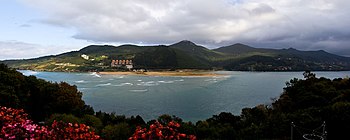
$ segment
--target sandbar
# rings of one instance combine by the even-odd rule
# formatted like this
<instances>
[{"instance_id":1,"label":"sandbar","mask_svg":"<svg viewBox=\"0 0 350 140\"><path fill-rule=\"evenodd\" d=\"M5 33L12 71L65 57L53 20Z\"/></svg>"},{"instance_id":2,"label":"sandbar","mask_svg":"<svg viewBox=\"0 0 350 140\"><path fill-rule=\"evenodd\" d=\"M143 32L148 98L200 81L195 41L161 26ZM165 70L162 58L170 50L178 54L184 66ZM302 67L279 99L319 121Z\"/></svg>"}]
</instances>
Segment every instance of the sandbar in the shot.
<instances>
[{"instance_id":1,"label":"sandbar","mask_svg":"<svg viewBox=\"0 0 350 140\"><path fill-rule=\"evenodd\" d=\"M155 71L139 72L135 72L129 71L127 72L100 72L97 74L106 75L132 75L149 76L187 76L204 77L222 76L224 75L220 74L214 73L211 71Z\"/></svg>"}]
</instances>

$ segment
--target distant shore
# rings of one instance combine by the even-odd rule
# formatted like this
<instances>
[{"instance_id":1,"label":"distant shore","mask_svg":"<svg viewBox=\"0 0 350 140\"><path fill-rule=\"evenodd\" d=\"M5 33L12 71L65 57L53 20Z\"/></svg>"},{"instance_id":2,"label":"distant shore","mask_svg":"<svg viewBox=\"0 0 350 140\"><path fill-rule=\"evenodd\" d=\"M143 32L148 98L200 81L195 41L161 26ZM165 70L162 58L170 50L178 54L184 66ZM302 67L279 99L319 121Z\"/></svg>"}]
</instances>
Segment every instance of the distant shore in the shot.
<instances>
[{"instance_id":1,"label":"distant shore","mask_svg":"<svg viewBox=\"0 0 350 140\"><path fill-rule=\"evenodd\" d=\"M223 74L219 74L215 73L212 71L156 71L138 72L134 72L130 71L128 72L98 72L99 74L104 75L136 75L153 76L191 76L206 77L219 76L223 76Z\"/></svg>"}]
</instances>

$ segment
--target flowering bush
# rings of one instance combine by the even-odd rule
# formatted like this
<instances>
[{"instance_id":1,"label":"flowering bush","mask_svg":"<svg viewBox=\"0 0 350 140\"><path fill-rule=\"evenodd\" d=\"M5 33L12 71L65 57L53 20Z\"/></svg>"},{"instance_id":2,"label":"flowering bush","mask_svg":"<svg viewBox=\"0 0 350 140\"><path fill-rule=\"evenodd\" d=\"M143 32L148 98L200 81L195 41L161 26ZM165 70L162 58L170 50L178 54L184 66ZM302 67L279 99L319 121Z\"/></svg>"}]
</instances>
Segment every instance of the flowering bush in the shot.
<instances>
[{"instance_id":1,"label":"flowering bush","mask_svg":"<svg viewBox=\"0 0 350 140\"><path fill-rule=\"evenodd\" d=\"M0 110L0 127L1 129L0 138L11 139L19 139L32 138L36 136L34 135L40 135L43 131L47 131L45 127L41 127L35 124L30 120L27 119L28 114L24 113L25 112L21 109L14 109L5 107L1 107Z\"/></svg>"},{"instance_id":2,"label":"flowering bush","mask_svg":"<svg viewBox=\"0 0 350 140\"><path fill-rule=\"evenodd\" d=\"M91 128L88 126L84 124L80 124L74 123L76 124L69 123L65 123L61 121L60 122L54 121L51 127L50 134L48 137L50 139L72 139L79 140L86 139L95 140L100 139L100 136L96 135L94 131L91 131Z\"/></svg>"},{"instance_id":3,"label":"flowering bush","mask_svg":"<svg viewBox=\"0 0 350 140\"><path fill-rule=\"evenodd\" d=\"M75 139L73 140L85 139L96 140L101 138L92 131L91 131L90 127L83 124L74 124L54 121L50 127L46 126L40 126L36 124L32 121L27 118L28 114L27 114L21 109L15 109L4 107L0 107L0 129L1 127L0 139Z\"/></svg>"},{"instance_id":4,"label":"flowering bush","mask_svg":"<svg viewBox=\"0 0 350 140\"><path fill-rule=\"evenodd\" d=\"M160 123L158 121L150 125L148 131L146 128L142 128L139 126L136 128L135 133L128 139L131 140L147 140L158 139L163 140L161 139L170 140L178 140L183 139L196 140L196 136L192 135L188 135L181 133L178 132L179 127L180 129L180 124L174 121L170 121L166 126L164 126Z\"/></svg>"}]
</instances>

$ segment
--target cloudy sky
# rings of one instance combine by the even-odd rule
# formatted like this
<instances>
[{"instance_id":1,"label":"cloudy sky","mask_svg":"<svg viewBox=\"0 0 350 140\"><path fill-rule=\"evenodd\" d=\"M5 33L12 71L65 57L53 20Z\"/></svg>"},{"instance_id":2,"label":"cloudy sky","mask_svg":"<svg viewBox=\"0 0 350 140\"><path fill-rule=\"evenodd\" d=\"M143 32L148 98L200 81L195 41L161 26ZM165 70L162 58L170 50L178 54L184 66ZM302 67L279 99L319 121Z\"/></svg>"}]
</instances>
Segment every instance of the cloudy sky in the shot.
<instances>
[{"instance_id":1,"label":"cloudy sky","mask_svg":"<svg viewBox=\"0 0 350 140\"><path fill-rule=\"evenodd\" d=\"M78 50L89 44L107 44L118 45L126 43L141 44L171 44L183 40L189 40L210 48L215 48L236 43L242 43L260 48L295 48L301 50L323 50L345 56L350 56L350 0L345 0L0 0L0 60L9 59L29 58L75 50Z\"/></svg>"}]
</instances>

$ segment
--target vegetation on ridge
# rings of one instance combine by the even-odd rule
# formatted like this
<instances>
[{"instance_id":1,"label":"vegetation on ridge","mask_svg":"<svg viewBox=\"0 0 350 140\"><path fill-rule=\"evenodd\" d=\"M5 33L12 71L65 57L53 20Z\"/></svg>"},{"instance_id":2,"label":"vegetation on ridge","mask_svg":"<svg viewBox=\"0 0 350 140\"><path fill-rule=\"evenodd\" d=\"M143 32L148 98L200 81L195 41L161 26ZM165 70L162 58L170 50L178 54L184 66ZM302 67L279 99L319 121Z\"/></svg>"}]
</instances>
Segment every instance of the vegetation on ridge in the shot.
<instances>
[{"instance_id":1,"label":"vegetation on ridge","mask_svg":"<svg viewBox=\"0 0 350 140\"><path fill-rule=\"evenodd\" d=\"M211 50L188 41L182 41L168 46L163 45L155 46L147 46L125 45L118 46L102 45L90 45L78 51L69 52L55 56L48 56L39 58L24 60L7 60L2 62L13 68L22 69L40 70L45 71L114 71L121 70L111 66L111 61L117 59L128 59L133 60L134 69L161 69L165 70L184 69L215 69L254 71L293 71L316 70L350 70L350 58L339 56L322 51L300 51L293 49L269 49L255 48L242 44L236 44ZM88 56L88 59L82 57L82 55Z\"/></svg>"}]
</instances>

